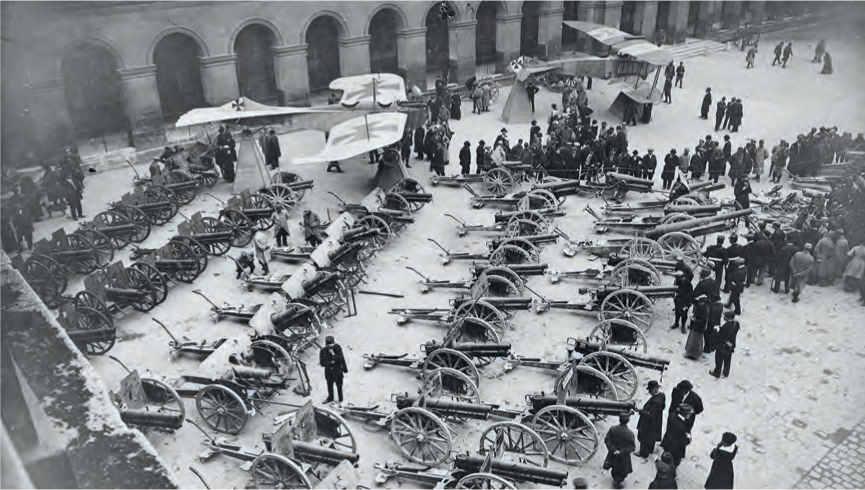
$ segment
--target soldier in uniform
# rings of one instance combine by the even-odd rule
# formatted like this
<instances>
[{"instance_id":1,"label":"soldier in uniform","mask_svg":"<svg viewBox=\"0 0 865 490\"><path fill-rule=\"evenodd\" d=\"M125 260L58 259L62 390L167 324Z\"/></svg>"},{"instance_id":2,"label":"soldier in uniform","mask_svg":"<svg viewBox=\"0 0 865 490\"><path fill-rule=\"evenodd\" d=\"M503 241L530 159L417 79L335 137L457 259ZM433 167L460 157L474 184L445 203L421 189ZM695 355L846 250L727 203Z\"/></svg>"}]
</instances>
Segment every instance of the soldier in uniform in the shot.
<instances>
[{"instance_id":1,"label":"soldier in uniform","mask_svg":"<svg viewBox=\"0 0 865 490\"><path fill-rule=\"evenodd\" d=\"M727 265L728 261L727 251L724 247L725 238L722 234L716 237L716 244L707 247L702 255L708 259L715 259L709 261L712 263L716 281L720 284L722 282L724 275L724 270Z\"/></svg>"}]
</instances>

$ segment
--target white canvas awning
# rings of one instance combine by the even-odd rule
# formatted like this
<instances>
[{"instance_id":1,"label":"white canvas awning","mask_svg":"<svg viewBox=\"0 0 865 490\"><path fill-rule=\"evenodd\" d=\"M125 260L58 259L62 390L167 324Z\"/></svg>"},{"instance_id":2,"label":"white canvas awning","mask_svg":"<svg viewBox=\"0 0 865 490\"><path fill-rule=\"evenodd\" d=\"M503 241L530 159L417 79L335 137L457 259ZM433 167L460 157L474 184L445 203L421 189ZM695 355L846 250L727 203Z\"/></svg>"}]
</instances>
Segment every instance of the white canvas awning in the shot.
<instances>
[{"instance_id":1,"label":"white canvas awning","mask_svg":"<svg viewBox=\"0 0 865 490\"><path fill-rule=\"evenodd\" d=\"M396 112L389 112L385 113L378 113L357 117L337 125L332 128L324 150L318 154L295 158L293 164L301 164L321 162L340 161L367 153L372 150L381 148L400 141L403 137L407 118L407 114Z\"/></svg>"}]
</instances>

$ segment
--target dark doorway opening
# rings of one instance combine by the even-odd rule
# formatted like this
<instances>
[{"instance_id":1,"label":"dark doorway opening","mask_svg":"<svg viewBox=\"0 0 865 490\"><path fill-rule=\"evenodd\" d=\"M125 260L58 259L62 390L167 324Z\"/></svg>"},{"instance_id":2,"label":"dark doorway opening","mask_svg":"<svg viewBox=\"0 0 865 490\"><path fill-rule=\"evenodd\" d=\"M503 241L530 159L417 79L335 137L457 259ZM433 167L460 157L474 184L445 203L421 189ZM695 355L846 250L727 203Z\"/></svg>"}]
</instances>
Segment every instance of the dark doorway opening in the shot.
<instances>
[{"instance_id":1,"label":"dark doorway opening","mask_svg":"<svg viewBox=\"0 0 865 490\"><path fill-rule=\"evenodd\" d=\"M496 40L497 30L496 21L499 6L497 2L484 1L479 4L477 12L476 45L476 63L479 64L497 62L497 49Z\"/></svg>"},{"instance_id":2,"label":"dark doorway opening","mask_svg":"<svg viewBox=\"0 0 865 490\"><path fill-rule=\"evenodd\" d=\"M427 71L435 71L443 74L448 71L449 61L449 29L447 21L442 18L441 11L439 7L434 7L429 10L426 19L425 24L427 28L426 37L426 55Z\"/></svg>"},{"instance_id":3,"label":"dark doorway opening","mask_svg":"<svg viewBox=\"0 0 865 490\"><path fill-rule=\"evenodd\" d=\"M370 23L369 31L371 36L370 43L370 69L372 73L398 73L398 57L397 32L401 23L397 13L389 9L384 9L375 14Z\"/></svg>"},{"instance_id":4,"label":"dark doorway opening","mask_svg":"<svg viewBox=\"0 0 865 490\"><path fill-rule=\"evenodd\" d=\"M273 33L265 26L254 24L242 29L235 40L234 47L238 57L236 62L239 92L241 96L248 97L258 102L268 104L278 104L281 98L276 85L273 56L271 49L275 41Z\"/></svg>"},{"instance_id":5,"label":"dark doorway opening","mask_svg":"<svg viewBox=\"0 0 865 490\"><path fill-rule=\"evenodd\" d=\"M63 59L61 68L64 79L67 107L76 135L90 138L96 136L125 131L129 130L129 122L124 110L121 80L117 68L117 61L113 54L105 48L95 45L85 45L68 53Z\"/></svg>"},{"instance_id":6,"label":"dark doorway opening","mask_svg":"<svg viewBox=\"0 0 865 490\"><path fill-rule=\"evenodd\" d=\"M162 38L156 46L153 55L153 62L156 66L157 85L163 116L167 119L173 119L192 109L205 105L201 75L198 59L202 54L199 45L194 39L187 35L179 33L173 33Z\"/></svg>"},{"instance_id":7,"label":"dark doorway opening","mask_svg":"<svg viewBox=\"0 0 865 490\"><path fill-rule=\"evenodd\" d=\"M640 26L635 26L636 6L637 8L636 1L625 1L622 6L621 16L619 30L632 34L637 34Z\"/></svg>"},{"instance_id":8,"label":"dark doorway opening","mask_svg":"<svg viewBox=\"0 0 865 490\"><path fill-rule=\"evenodd\" d=\"M539 22L541 3L533 1L524 1L522 5L521 36L520 51L521 55L534 56L539 56Z\"/></svg>"},{"instance_id":9,"label":"dark doorway opening","mask_svg":"<svg viewBox=\"0 0 865 490\"><path fill-rule=\"evenodd\" d=\"M339 39L342 35L342 28L334 18L327 16L322 16L317 18L309 25L305 38L308 48L308 68L309 86L311 91L326 90L332 80L341 77Z\"/></svg>"}]
</instances>

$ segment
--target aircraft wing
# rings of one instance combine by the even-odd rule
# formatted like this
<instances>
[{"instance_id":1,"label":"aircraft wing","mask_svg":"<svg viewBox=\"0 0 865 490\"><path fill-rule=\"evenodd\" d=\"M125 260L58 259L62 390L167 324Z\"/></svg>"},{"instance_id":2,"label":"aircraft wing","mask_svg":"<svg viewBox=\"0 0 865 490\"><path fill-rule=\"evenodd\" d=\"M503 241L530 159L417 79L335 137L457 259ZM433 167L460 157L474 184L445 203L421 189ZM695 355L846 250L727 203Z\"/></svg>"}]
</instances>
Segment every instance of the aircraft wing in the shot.
<instances>
[{"instance_id":1,"label":"aircraft wing","mask_svg":"<svg viewBox=\"0 0 865 490\"><path fill-rule=\"evenodd\" d=\"M341 109L325 108L268 106L254 101L248 98L242 97L218 107L193 109L180 117L176 123L176 127L183 127L214 122L248 120L257 118L303 114L321 114L341 112Z\"/></svg>"},{"instance_id":2,"label":"aircraft wing","mask_svg":"<svg viewBox=\"0 0 865 490\"><path fill-rule=\"evenodd\" d=\"M515 73L519 81L524 81L531 75L561 68L562 64L546 62L527 56L521 56L509 64L509 69Z\"/></svg>"},{"instance_id":3,"label":"aircraft wing","mask_svg":"<svg viewBox=\"0 0 865 490\"><path fill-rule=\"evenodd\" d=\"M292 159L292 163L299 164L325 162L345 160L394 143L400 141L403 137L408 115L400 112L385 112L364 115L334 126L330 131L329 137L324 150L317 154Z\"/></svg>"},{"instance_id":4,"label":"aircraft wing","mask_svg":"<svg viewBox=\"0 0 865 490\"><path fill-rule=\"evenodd\" d=\"M375 108L391 106L394 102L407 100L404 79L398 75L386 73L379 74L369 74L337 78L329 84L330 89L344 91L340 103L344 106L352 108L358 105Z\"/></svg>"}]
</instances>

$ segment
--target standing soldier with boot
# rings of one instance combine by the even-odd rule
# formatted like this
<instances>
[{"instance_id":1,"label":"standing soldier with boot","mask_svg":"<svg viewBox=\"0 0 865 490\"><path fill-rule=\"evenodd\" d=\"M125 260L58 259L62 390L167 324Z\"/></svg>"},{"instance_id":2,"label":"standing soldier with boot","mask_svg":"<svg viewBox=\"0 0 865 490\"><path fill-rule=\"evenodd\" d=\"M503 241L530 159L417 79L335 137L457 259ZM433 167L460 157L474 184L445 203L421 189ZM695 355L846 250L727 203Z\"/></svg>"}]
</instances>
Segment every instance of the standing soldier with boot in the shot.
<instances>
[{"instance_id":1,"label":"standing soldier with boot","mask_svg":"<svg viewBox=\"0 0 865 490\"><path fill-rule=\"evenodd\" d=\"M346 361L341 346L336 344L333 336L327 336L325 345L320 351L319 359L321 365L324 369L325 379L327 384L328 396L324 403L330 403L334 401L333 387L336 385L339 403L343 402L343 383L344 373L348 372Z\"/></svg>"}]
</instances>

